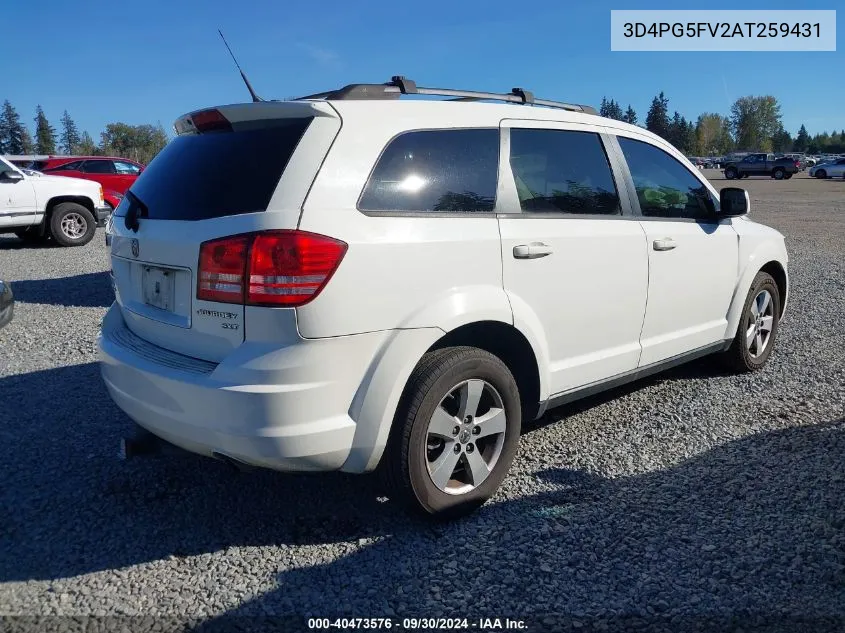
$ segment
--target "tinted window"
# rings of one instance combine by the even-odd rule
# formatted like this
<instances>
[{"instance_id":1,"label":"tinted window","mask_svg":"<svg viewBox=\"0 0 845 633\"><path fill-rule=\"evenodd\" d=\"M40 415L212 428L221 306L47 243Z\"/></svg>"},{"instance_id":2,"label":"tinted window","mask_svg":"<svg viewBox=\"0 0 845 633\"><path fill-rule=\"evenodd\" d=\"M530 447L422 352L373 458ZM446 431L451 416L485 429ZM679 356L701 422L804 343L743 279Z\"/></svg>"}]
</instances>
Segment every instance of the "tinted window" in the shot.
<instances>
[{"instance_id":1,"label":"tinted window","mask_svg":"<svg viewBox=\"0 0 845 633\"><path fill-rule=\"evenodd\" d=\"M630 170L635 186L642 214L651 217L685 218L702 219L711 217L716 203L706 186L697 178L680 162L662 150L650 144L619 136L619 142Z\"/></svg>"},{"instance_id":2,"label":"tinted window","mask_svg":"<svg viewBox=\"0 0 845 633\"><path fill-rule=\"evenodd\" d=\"M312 118L282 120L274 126L236 132L213 132L180 136L168 143L136 180L130 190L146 207L146 217L154 219L197 220L266 210L288 161ZM115 213L125 215L127 203L126 197Z\"/></svg>"},{"instance_id":3,"label":"tinted window","mask_svg":"<svg viewBox=\"0 0 845 633\"><path fill-rule=\"evenodd\" d=\"M79 170L81 166L83 161L72 161L74 162L67 163L54 168L49 169L48 171L74 171Z\"/></svg>"},{"instance_id":4,"label":"tinted window","mask_svg":"<svg viewBox=\"0 0 845 633\"><path fill-rule=\"evenodd\" d=\"M460 212L493 211L497 184L499 137L497 129L470 129L466 130L443 130L410 132L400 135L391 141L380 158L362 194L359 204L359 209L373 211L443 212Z\"/></svg>"},{"instance_id":5,"label":"tinted window","mask_svg":"<svg viewBox=\"0 0 845 633\"><path fill-rule=\"evenodd\" d=\"M113 163L117 173L123 175L136 175L140 172L140 168L136 165L126 162L114 161Z\"/></svg>"},{"instance_id":6,"label":"tinted window","mask_svg":"<svg viewBox=\"0 0 845 633\"><path fill-rule=\"evenodd\" d=\"M87 160L83 166L83 172L91 174L115 174L115 168L113 162L109 160Z\"/></svg>"},{"instance_id":7,"label":"tinted window","mask_svg":"<svg viewBox=\"0 0 845 633\"><path fill-rule=\"evenodd\" d=\"M610 167L600 138L596 133L534 129L512 129L510 135L510 161L522 210L534 212L559 212L575 214L620 214L620 203Z\"/></svg>"}]
</instances>

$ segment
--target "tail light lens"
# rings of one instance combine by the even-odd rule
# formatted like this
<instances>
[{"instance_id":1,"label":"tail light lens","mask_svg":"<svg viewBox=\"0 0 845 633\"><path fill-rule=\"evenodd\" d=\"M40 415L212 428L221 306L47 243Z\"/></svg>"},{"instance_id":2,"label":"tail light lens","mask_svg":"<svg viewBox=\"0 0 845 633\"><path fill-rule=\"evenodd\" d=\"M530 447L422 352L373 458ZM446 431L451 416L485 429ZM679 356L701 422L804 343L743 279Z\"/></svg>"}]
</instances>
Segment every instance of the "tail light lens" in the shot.
<instances>
[{"instance_id":1,"label":"tail light lens","mask_svg":"<svg viewBox=\"0 0 845 633\"><path fill-rule=\"evenodd\" d=\"M200 248L197 299L229 303L244 303L248 305L295 307L303 305L317 296L340 264L347 248L346 243L324 236L301 231L279 230L236 236L203 243Z\"/></svg>"},{"instance_id":2,"label":"tail light lens","mask_svg":"<svg viewBox=\"0 0 845 633\"><path fill-rule=\"evenodd\" d=\"M244 295L247 254L251 237L243 235L206 242L201 245L198 269L198 277L197 298L209 301L228 303L243 303Z\"/></svg>"}]
</instances>

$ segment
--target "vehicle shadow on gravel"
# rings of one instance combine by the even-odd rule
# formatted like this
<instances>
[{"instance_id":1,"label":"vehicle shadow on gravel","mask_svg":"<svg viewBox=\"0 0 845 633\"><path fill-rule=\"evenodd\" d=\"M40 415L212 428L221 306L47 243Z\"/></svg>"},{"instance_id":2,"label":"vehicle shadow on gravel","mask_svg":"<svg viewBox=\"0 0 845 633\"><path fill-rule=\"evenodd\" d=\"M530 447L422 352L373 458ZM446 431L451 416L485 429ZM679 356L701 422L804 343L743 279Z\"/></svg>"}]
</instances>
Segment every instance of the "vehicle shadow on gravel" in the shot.
<instances>
[{"instance_id":1,"label":"vehicle shadow on gravel","mask_svg":"<svg viewBox=\"0 0 845 633\"><path fill-rule=\"evenodd\" d=\"M252 623L255 630L291 629L302 621L266 619L268 615L317 617L452 616L531 616L531 630L790 631L845 631L845 422L844 418L826 424L762 433L723 445L666 470L613 480L569 469L553 469L538 473L546 492L487 505L473 516L451 524L404 520L395 515L381 515L389 530L364 529L356 551L327 564L305 565L278 574L277 588L193 629L204 633L229 629L233 623Z\"/></svg>"},{"instance_id":2,"label":"vehicle shadow on gravel","mask_svg":"<svg viewBox=\"0 0 845 633\"><path fill-rule=\"evenodd\" d=\"M64 277L34 280L10 281L16 301L37 304L45 304L72 307L109 307L114 300L114 294L109 278L109 272L96 272Z\"/></svg>"},{"instance_id":3,"label":"vehicle shadow on gravel","mask_svg":"<svg viewBox=\"0 0 845 633\"><path fill-rule=\"evenodd\" d=\"M222 463L182 453L121 462L115 457L119 438L131 429L130 421L108 400L95 362L83 365L0 378L0 455L3 485L0 489L0 581L51 580L163 561L190 574L193 556L211 553L240 560L244 548L261 547L254 564L275 575L277 588L245 602L228 614L248 624L255 615L443 615L560 613L598 627L622 616L635 629L634 616L646 623L699 622L701 613L738 618L743 624L776 613L845 617L845 417L827 424L762 433L722 445L665 470L615 480L564 468L514 476L496 500L469 518L448 525L415 518L381 497L372 477L336 475L293 476L261 471L237 475ZM510 498L526 488L542 492ZM827 630L820 620L814 630Z\"/></svg>"}]
</instances>

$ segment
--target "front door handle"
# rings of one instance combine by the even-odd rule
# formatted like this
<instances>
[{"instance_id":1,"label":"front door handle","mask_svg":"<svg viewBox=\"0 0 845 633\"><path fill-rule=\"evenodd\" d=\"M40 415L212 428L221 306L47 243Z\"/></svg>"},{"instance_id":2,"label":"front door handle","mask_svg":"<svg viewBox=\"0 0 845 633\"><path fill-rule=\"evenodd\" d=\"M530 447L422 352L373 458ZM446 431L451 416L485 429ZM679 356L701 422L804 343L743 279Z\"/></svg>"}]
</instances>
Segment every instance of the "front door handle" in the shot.
<instances>
[{"instance_id":1,"label":"front door handle","mask_svg":"<svg viewBox=\"0 0 845 633\"><path fill-rule=\"evenodd\" d=\"M550 246L541 242L533 242L529 244L518 245L513 247L513 256L517 259L532 259L544 257L552 254L553 250Z\"/></svg>"},{"instance_id":2,"label":"front door handle","mask_svg":"<svg viewBox=\"0 0 845 633\"><path fill-rule=\"evenodd\" d=\"M674 249L677 245L675 241L671 238L665 238L661 239L657 239L653 241L653 249L656 251L666 251Z\"/></svg>"}]
</instances>

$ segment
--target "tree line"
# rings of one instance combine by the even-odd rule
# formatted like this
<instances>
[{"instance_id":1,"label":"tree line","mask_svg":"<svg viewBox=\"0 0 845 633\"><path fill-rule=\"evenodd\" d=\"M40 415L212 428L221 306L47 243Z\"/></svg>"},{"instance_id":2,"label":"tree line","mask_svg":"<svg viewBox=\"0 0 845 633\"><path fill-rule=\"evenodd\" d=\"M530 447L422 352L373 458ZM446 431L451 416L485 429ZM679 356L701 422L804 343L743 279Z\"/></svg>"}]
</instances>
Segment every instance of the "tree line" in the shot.
<instances>
[{"instance_id":1,"label":"tree line","mask_svg":"<svg viewBox=\"0 0 845 633\"><path fill-rule=\"evenodd\" d=\"M803 123L794 138L783 126L780 105L775 97L770 95L741 97L735 101L728 116L717 113L702 113L695 121L689 120L676 111L670 116L669 101L662 90L651 102L643 127L667 140L687 155L700 156L724 155L734 151L747 151L825 153L845 153L845 131L829 133L825 132L810 136ZM624 112L617 101L603 97L601 102L600 115L633 124L638 124L638 116L630 104Z\"/></svg>"},{"instance_id":2,"label":"tree line","mask_svg":"<svg viewBox=\"0 0 845 633\"><path fill-rule=\"evenodd\" d=\"M48 120L42 107L38 105L34 116L35 132L34 138L27 126L9 100L5 100L0 111L0 155L35 155L107 155L128 158L147 165L168 142L168 136L161 124L130 125L122 122L108 123L100 136L100 142L96 143L87 131L80 132L76 124L66 109L60 119L58 132Z\"/></svg>"}]
</instances>

